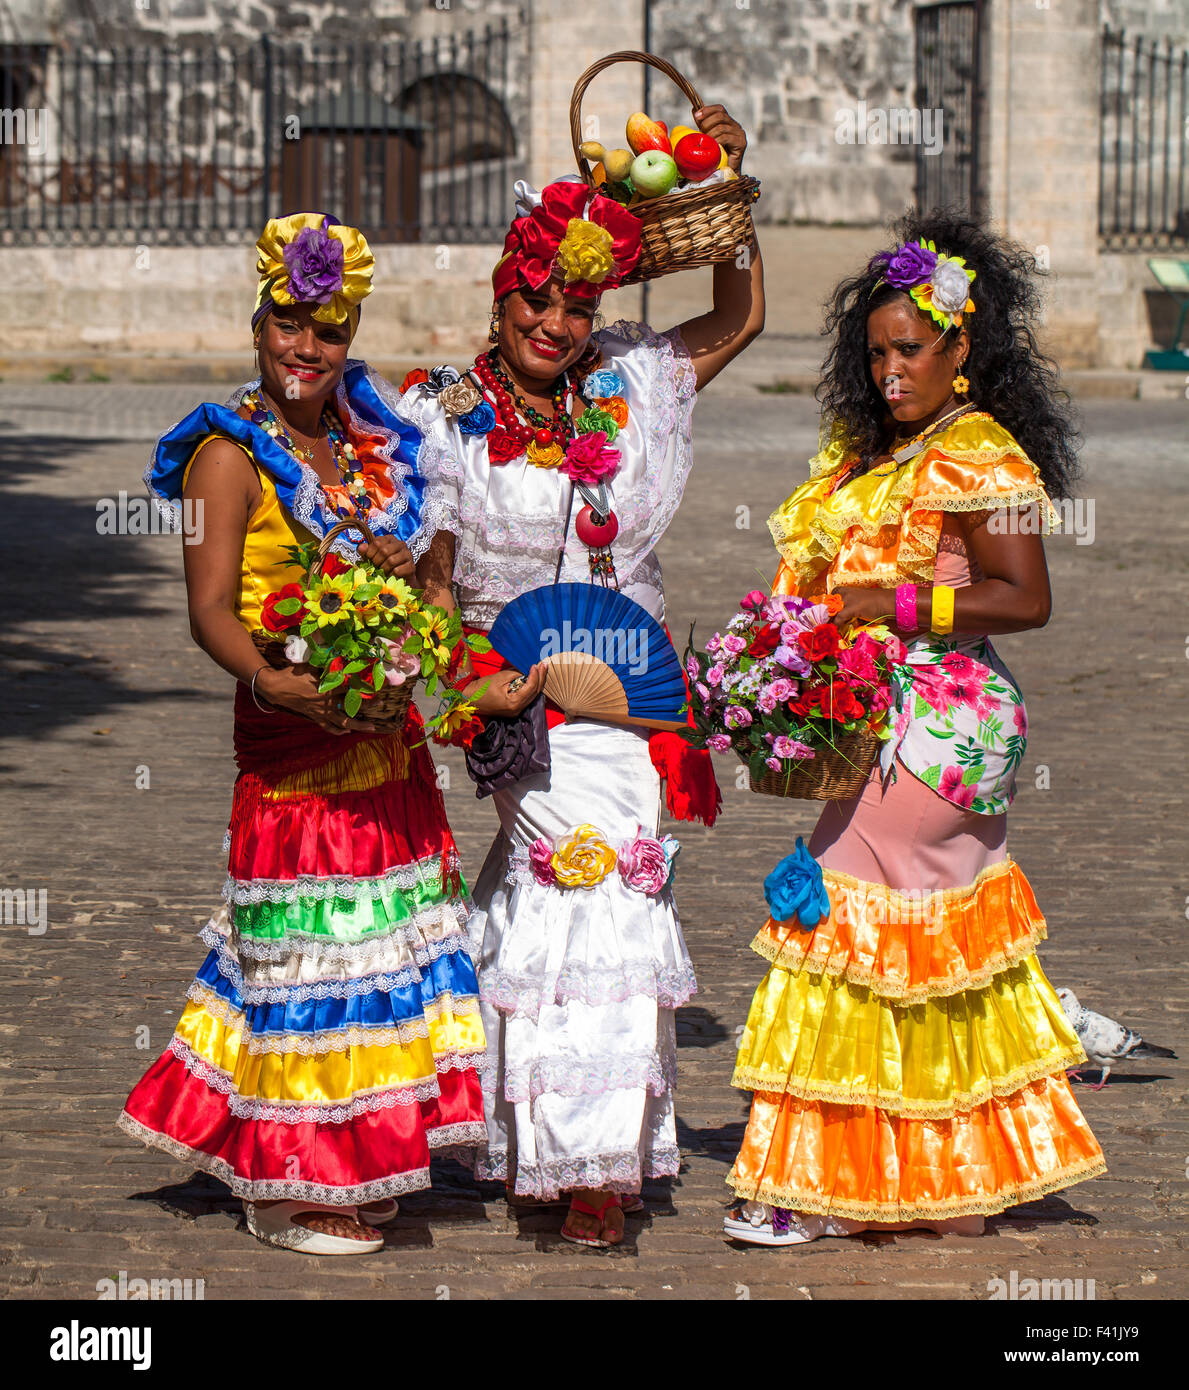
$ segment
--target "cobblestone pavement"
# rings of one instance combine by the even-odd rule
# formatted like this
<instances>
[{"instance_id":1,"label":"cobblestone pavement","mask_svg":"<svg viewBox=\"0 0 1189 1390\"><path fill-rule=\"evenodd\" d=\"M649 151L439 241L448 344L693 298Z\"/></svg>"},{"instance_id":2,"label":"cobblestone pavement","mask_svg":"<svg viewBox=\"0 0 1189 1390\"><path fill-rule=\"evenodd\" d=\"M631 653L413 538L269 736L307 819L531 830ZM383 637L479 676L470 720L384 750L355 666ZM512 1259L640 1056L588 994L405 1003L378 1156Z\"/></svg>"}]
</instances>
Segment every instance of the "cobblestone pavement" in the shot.
<instances>
[{"instance_id":1,"label":"cobblestone pavement","mask_svg":"<svg viewBox=\"0 0 1189 1390\"><path fill-rule=\"evenodd\" d=\"M1078 1091L1110 1164L1109 1175L996 1218L982 1240L916 1234L818 1243L797 1252L731 1248L721 1238L725 1175L743 1132L749 1097L729 1087L734 1035L765 965L746 945L765 915L761 879L813 820L815 807L749 795L723 766L726 810L714 832L683 825L679 905L702 987L679 1017L681 1178L649 1186L650 1216L630 1223L626 1245L604 1256L559 1242L557 1216L511 1219L497 1193L477 1191L462 1169L442 1164L434 1190L407 1200L381 1254L350 1261L313 1261L255 1243L222 1186L120 1134L114 1122L127 1091L166 1042L203 949L194 935L217 900L231 783L230 682L188 640L177 538L97 535L95 499L139 494L146 443L201 398L201 388L76 386L0 389L0 479L7 543L2 605L6 716L0 728L6 886L47 893L48 931L4 925L0 1286L19 1297L92 1297L100 1278L204 1278L206 1297L702 1298L986 1298L993 1277L1094 1278L1098 1300L1185 1297L1186 1063L1125 1067L1102 1092ZM1000 642L1028 697L1032 726L1022 791L1012 812L1011 848L1034 884L1053 936L1041 954L1050 976L1092 1005L1187 1055L1187 993L1182 958L1189 885L1185 838L1187 464L1184 402L1088 405L1085 494L1095 502L1093 543L1049 540L1056 603L1049 628ZM676 635L697 618L702 635L775 566L763 519L801 477L816 434L812 403L802 397L717 392L697 408L697 464L684 507L662 547ZM448 806L473 878L494 826L452 755Z\"/></svg>"}]
</instances>

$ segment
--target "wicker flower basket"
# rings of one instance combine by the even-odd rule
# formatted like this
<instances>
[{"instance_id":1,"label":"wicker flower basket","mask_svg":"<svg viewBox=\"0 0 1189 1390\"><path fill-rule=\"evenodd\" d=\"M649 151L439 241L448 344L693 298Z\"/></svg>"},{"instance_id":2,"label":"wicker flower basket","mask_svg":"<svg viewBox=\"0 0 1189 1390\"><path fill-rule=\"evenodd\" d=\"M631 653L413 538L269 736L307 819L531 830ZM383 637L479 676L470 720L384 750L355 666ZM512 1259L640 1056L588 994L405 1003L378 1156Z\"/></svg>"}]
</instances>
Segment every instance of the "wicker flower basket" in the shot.
<instances>
[{"instance_id":1,"label":"wicker flower basket","mask_svg":"<svg viewBox=\"0 0 1189 1390\"><path fill-rule=\"evenodd\" d=\"M391 731L401 731L407 719L415 682L407 681L399 687L385 683L372 699L366 703L357 717ZM264 660L272 667L280 669L291 664L284 654L284 642L277 639L277 635L259 627L251 632L254 644ZM353 529L361 531L367 541L374 541L375 537L361 517L339 522L327 532L320 544L313 574L320 574L334 539L343 531Z\"/></svg>"},{"instance_id":2,"label":"wicker flower basket","mask_svg":"<svg viewBox=\"0 0 1189 1390\"><path fill-rule=\"evenodd\" d=\"M768 771L760 781L751 778L750 789L754 792L790 798L821 800L846 799L858 795L866 783L880 750L881 739L865 730L838 739L836 747L819 750L814 758L795 765L788 773Z\"/></svg>"},{"instance_id":3,"label":"wicker flower basket","mask_svg":"<svg viewBox=\"0 0 1189 1390\"><path fill-rule=\"evenodd\" d=\"M627 209L641 221L642 245L638 264L622 283L628 285L653 279L660 276L735 258L741 247L749 247L755 238L750 206L759 195L759 181L749 175L725 182L643 201ZM603 57L588 68L576 81L570 103L570 121L573 150L579 172L589 187L595 187L592 172L578 151L581 143L581 101L588 85L598 73L615 63L630 61L652 66L669 77L691 102L691 111L705 105L696 89L664 58L638 51L620 51Z\"/></svg>"}]
</instances>

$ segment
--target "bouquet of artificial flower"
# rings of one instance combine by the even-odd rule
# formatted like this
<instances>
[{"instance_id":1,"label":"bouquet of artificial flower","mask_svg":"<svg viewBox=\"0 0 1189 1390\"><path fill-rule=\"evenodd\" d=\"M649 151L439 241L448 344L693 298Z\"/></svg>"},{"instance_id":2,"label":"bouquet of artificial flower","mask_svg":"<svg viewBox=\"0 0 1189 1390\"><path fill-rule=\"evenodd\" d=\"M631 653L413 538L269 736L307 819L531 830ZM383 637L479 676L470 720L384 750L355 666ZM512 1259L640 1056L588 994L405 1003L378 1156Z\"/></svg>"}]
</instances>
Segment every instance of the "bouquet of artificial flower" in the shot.
<instances>
[{"instance_id":1,"label":"bouquet of artificial flower","mask_svg":"<svg viewBox=\"0 0 1189 1390\"><path fill-rule=\"evenodd\" d=\"M722 634L716 632L701 652L693 648L693 628L685 657L694 727L685 736L697 747L736 754L747 763L753 789L813 798L852 794L839 791L840 781L862 787L882 740L891 735L891 711L898 706L899 688L892 669L905 661L905 645L883 624L852 625L844 636L831 620L842 604L838 597L820 601L750 592Z\"/></svg>"},{"instance_id":2,"label":"bouquet of artificial flower","mask_svg":"<svg viewBox=\"0 0 1189 1390\"><path fill-rule=\"evenodd\" d=\"M423 602L421 593L399 578L386 575L364 558L349 566L331 552L321 558L318 541L286 549L305 577L268 595L262 609L262 630L253 635L263 651L283 643L284 658L293 664L308 663L316 673L320 692L340 691L345 714L395 726L403 723L417 680L424 680L427 693L441 698L439 710L426 721L426 729L437 738L466 741L479 727L473 703L449 684L468 652L487 652L491 645L482 635L462 636L460 615Z\"/></svg>"}]
</instances>

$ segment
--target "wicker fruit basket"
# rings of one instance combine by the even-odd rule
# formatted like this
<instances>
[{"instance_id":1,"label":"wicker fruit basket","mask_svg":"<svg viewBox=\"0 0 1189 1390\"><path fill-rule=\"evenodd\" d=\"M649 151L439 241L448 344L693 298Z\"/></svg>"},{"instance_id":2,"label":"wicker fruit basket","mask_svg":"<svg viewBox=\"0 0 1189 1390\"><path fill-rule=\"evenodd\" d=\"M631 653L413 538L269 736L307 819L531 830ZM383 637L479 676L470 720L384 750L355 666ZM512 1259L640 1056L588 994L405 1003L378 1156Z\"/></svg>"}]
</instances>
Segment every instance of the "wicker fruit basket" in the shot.
<instances>
[{"instance_id":1,"label":"wicker fruit basket","mask_svg":"<svg viewBox=\"0 0 1189 1390\"><path fill-rule=\"evenodd\" d=\"M407 681L400 686L385 684L356 716L389 731L400 731L404 727L412 700L415 681ZM284 652L284 644L276 635L262 628L257 628L251 634L254 644L264 660L276 670L291 665ZM360 517L339 522L326 533L319 546L316 563L310 574L319 575L335 538L348 529L360 530L368 542L374 541L375 537L364 520Z\"/></svg>"},{"instance_id":2,"label":"wicker fruit basket","mask_svg":"<svg viewBox=\"0 0 1189 1390\"><path fill-rule=\"evenodd\" d=\"M750 779L750 789L754 792L790 798L821 800L845 799L858 795L866 783L882 745L879 737L864 730L839 738L835 747L819 750L814 758L796 766L787 773L768 771L761 780Z\"/></svg>"},{"instance_id":3,"label":"wicker fruit basket","mask_svg":"<svg viewBox=\"0 0 1189 1390\"><path fill-rule=\"evenodd\" d=\"M627 209L641 221L642 244L639 262L622 283L628 285L734 258L755 239L750 206L759 195L759 180L742 174L738 179L643 201ZM593 174L580 154L582 97L593 78L607 67L620 62L635 62L653 67L668 76L691 102L691 112L705 104L696 89L664 58L638 51L619 51L597 60L576 80L570 104L570 121L573 150L578 170L589 187L594 187Z\"/></svg>"}]
</instances>

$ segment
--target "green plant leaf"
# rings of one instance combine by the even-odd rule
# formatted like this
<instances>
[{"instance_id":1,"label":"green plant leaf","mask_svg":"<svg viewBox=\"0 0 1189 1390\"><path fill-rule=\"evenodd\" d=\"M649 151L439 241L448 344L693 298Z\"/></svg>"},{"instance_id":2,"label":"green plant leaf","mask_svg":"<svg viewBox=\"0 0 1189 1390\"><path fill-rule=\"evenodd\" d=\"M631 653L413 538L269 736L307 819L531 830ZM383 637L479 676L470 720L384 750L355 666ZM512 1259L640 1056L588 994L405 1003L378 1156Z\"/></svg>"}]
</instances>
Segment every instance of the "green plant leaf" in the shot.
<instances>
[{"instance_id":1,"label":"green plant leaf","mask_svg":"<svg viewBox=\"0 0 1189 1390\"><path fill-rule=\"evenodd\" d=\"M353 718L358 714L362 704L362 697L359 690L352 688L347 691L344 697L343 702L344 710L349 717Z\"/></svg>"}]
</instances>

